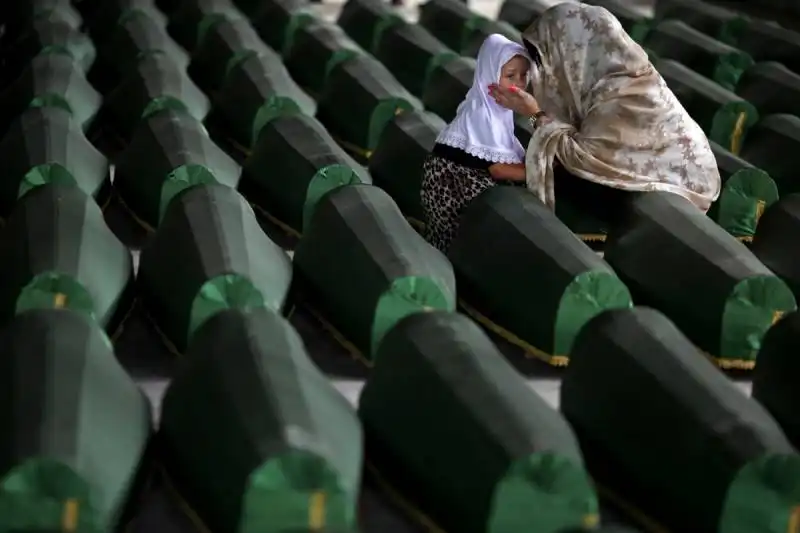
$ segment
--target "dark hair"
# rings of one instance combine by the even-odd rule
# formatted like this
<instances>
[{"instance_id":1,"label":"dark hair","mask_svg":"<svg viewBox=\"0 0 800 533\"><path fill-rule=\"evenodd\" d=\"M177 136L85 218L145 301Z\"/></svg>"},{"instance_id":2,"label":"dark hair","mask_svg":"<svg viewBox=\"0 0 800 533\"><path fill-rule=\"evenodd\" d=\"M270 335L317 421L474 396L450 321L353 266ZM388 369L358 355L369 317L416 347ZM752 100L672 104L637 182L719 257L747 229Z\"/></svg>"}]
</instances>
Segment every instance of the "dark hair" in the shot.
<instances>
[{"instance_id":1,"label":"dark hair","mask_svg":"<svg viewBox=\"0 0 800 533\"><path fill-rule=\"evenodd\" d=\"M523 39L523 43L529 54L533 62L536 66L541 67L542 65L542 60L541 55L537 47L530 42L526 39Z\"/></svg>"}]
</instances>

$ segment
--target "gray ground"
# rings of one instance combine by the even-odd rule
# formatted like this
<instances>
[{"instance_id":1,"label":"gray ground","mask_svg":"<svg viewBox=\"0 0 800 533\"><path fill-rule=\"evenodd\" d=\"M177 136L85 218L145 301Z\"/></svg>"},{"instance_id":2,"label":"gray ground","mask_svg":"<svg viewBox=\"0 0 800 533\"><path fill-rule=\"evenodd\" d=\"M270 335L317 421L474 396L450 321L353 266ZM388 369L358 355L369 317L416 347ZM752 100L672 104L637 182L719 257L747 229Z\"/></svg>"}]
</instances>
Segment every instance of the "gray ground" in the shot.
<instances>
[{"instance_id":1,"label":"gray ground","mask_svg":"<svg viewBox=\"0 0 800 533\"><path fill-rule=\"evenodd\" d=\"M175 359L161 344L147 322L134 311L117 343L118 356L152 402L156 416L160 410L161 398L168 385ZM319 367L328 374L334 386L355 406L364 382L364 369L322 331L318 323L301 310L292 315L291 321L304 339L309 352ZM133 527L134 532L184 533L198 531L156 480L148 494ZM423 527L405 518L393 501L377 488L372 479L366 479L362 502L362 532L367 533L400 533L426 531ZM542 364L524 360L518 350L497 339L499 346L527 378L530 386L553 406L558 408L560 383L559 371ZM107 214L108 223L122 238L135 248L141 245L145 237L122 212L118 207L112 205ZM469 0L470 7L475 11L493 18L499 10L499 0ZM343 0L323 0L324 4L317 7L325 18L336 19ZM265 226L266 232L290 252L293 244L274 228ZM409 20L417 20L417 0L411 0L400 10ZM628 4L648 15L652 10L652 0L630 0ZM746 380L738 383L749 395L750 384ZM613 519L613 512L603 512L607 520L611 513ZM138 251L135 258L138 265Z\"/></svg>"}]
</instances>

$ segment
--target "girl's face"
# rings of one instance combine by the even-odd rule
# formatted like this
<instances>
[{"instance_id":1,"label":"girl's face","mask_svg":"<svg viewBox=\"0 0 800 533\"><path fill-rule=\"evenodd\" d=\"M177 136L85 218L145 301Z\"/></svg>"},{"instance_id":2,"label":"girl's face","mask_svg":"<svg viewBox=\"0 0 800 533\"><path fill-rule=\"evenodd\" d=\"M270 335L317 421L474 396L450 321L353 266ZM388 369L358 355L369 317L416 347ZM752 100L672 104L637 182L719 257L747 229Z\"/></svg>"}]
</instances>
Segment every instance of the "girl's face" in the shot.
<instances>
[{"instance_id":1,"label":"girl's face","mask_svg":"<svg viewBox=\"0 0 800 533\"><path fill-rule=\"evenodd\" d=\"M500 87L506 88L515 87L523 91L527 87L530 64L528 60L522 56L517 55L512 58L501 68L500 79L498 83Z\"/></svg>"}]
</instances>

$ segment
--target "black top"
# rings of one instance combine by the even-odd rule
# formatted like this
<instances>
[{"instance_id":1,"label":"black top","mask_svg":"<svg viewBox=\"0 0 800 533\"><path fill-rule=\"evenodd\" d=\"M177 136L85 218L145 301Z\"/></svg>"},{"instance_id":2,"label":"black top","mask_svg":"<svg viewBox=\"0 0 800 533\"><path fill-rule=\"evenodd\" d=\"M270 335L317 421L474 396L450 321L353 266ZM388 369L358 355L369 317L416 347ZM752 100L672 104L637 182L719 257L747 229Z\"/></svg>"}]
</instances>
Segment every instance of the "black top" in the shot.
<instances>
[{"instance_id":1,"label":"black top","mask_svg":"<svg viewBox=\"0 0 800 533\"><path fill-rule=\"evenodd\" d=\"M495 163L477 157L470 154L461 149L439 143L435 143L432 154L457 164L465 167L488 171L488 168Z\"/></svg>"}]
</instances>

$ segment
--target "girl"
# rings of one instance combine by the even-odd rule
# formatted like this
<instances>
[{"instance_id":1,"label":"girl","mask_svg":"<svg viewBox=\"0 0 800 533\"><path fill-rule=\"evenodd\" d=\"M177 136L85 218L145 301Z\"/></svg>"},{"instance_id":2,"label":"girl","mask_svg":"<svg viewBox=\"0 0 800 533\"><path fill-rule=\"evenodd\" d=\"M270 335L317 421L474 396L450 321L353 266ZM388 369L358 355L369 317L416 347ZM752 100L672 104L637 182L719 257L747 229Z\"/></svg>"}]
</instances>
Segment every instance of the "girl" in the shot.
<instances>
[{"instance_id":1,"label":"girl","mask_svg":"<svg viewBox=\"0 0 800 533\"><path fill-rule=\"evenodd\" d=\"M525 181L525 151L515 136L513 112L499 105L489 95L490 87L497 86L521 92L527 86L531 61L524 47L498 34L492 34L484 42L479 51L472 86L457 110L456 118L440 133L433 149L424 163L421 190L421 199L426 221L426 240L445 254L457 230L461 213L468 203L499 180Z\"/></svg>"}]
</instances>

